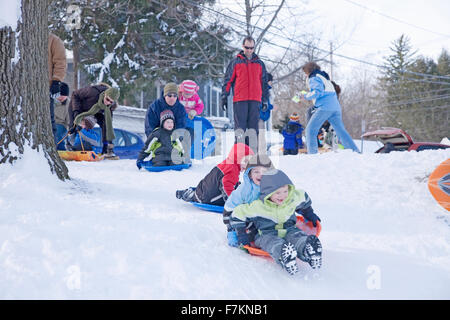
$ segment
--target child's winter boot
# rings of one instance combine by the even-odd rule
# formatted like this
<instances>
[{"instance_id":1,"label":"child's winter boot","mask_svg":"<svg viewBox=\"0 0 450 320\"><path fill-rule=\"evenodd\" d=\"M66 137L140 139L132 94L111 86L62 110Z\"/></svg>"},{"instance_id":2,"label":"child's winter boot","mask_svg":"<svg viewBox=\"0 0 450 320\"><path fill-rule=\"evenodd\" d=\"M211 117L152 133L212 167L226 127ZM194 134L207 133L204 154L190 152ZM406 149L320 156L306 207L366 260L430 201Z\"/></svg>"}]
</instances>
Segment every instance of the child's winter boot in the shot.
<instances>
[{"instance_id":1,"label":"child's winter boot","mask_svg":"<svg viewBox=\"0 0 450 320\"><path fill-rule=\"evenodd\" d=\"M305 259L305 262L308 262L313 269L320 268L322 263L322 247L319 239L314 235L311 235L307 237L306 243L303 251L303 255Z\"/></svg>"},{"instance_id":2,"label":"child's winter boot","mask_svg":"<svg viewBox=\"0 0 450 320\"><path fill-rule=\"evenodd\" d=\"M179 199L181 199L187 202L192 202L194 197L195 189L195 188L190 187L190 188L182 190L177 190L176 193L176 197Z\"/></svg>"},{"instance_id":3,"label":"child's winter boot","mask_svg":"<svg viewBox=\"0 0 450 320\"><path fill-rule=\"evenodd\" d=\"M296 260L297 254L297 252L292 243L286 243L282 245L281 254L281 264L289 274L293 275L298 272L298 268Z\"/></svg>"}]
</instances>

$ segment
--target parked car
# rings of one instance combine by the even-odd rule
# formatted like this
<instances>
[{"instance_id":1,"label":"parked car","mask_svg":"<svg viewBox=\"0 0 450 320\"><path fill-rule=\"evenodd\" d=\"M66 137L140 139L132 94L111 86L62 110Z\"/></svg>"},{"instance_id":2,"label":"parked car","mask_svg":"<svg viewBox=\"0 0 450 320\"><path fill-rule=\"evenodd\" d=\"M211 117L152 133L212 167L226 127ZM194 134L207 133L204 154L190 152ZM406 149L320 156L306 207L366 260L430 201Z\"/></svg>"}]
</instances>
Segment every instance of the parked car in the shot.
<instances>
[{"instance_id":1,"label":"parked car","mask_svg":"<svg viewBox=\"0 0 450 320\"><path fill-rule=\"evenodd\" d=\"M374 131L368 132L362 135L362 138L375 138L384 145L374 153L388 153L392 151L417 151L430 150L443 149L450 148L450 146L444 144L428 142L414 142L412 138L406 132L401 129L395 128L384 128Z\"/></svg>"},{"instance_id":2,"label":"parked car","mask_svg":"<svg viewBox=\"0 0 450 320\"><path fill-rule=\"evenodd\" d=\"M130 132L126 130L114 128L115 138L113 142L114 146L114 153L122 159L137 159L138 154L144 146L144 142L142 138L137 134ZM62 125L56 125L61 127L64 129L58 129L57 137L57 141L61 140L67 132ZM97 153L101 153L102 149L102 143L99 138L97 145L93 146L93 151ZM98 134L101 138L101 128L97 126L93 128ZM58 150L65 150L64 141L58 145Z\"/></svg>"}]
</instances>

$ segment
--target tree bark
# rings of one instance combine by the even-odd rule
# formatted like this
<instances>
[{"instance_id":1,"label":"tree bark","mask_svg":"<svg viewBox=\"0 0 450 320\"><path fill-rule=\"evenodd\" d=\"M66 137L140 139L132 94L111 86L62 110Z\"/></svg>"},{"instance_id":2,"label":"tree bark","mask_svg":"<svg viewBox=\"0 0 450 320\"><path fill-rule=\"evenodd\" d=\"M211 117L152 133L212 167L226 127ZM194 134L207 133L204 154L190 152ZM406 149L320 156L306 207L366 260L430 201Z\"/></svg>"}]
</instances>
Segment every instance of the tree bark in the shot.
<instances>
[{"instance_id":1,"label":"tree bark","mask_svg":"<svg viewBox=\"0 0 450 320\"><path fill-rule=\"evenodd\" d=\"M10 25L0 28L0 159L0 165L7 163L13 164L22 157L27 146L44 155L48 162L51 172L57 175L59 179L64 180L69 178L67 168L57 153L51 126L49 107L48 56L48 31L47 27L48 21L48 0L21 0L21 17L17 22L17 29L13 30Z\"/></svg>"}]
</instances>

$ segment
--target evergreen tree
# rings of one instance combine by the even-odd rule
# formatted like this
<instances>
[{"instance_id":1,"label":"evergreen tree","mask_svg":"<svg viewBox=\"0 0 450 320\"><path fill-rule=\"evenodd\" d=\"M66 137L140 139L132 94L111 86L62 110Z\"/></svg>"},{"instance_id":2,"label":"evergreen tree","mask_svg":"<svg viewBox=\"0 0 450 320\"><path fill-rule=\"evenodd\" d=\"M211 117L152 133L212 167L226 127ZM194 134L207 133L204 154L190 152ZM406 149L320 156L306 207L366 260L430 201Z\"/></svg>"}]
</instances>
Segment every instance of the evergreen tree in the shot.
<instances>
[{"instance_id":1,"label":"evergreen tree","mask_svg":"<svg viewBox=\"0 0 450 320\"><path fill-rule=\"evenodd\" d=\"M391 50L393 54L385 58L385 63L382 71L383 75L379 80L379 87L381 91L381 113L383 117L383 126L389 126L398 127L406 131L417 140L427 140L438 141L449 134L450 76L446 76L450 69L450 58L446 50L442 51L437 63L432 58L422 57L413 58L414 53L408 39L404 34L392 44Z\"/></svg>"},{"instance_id":2,"label":"evergreen tree","mask_svg":"<svg viewBox=\"0 0 450 320\"><path fill-rule=\"evenodd\" d=\"M54 0L50 16L51 28L69 43L69 48L74 50L79 52L80 63L89 74L92 82L104 81L121 88L121 95L128 104L137 104L141 90L146 92L147 100L156 99L155 81L169 81L180 82L187 78L200 81L221 76L224 62L231 53L226 47L225 37L227 30L217 23L202 27L201 19L202 15L199 7L182 1L114 0L82 0L78 1L62 0ZM70 4L78 5L81 10L81 22L79 28L68 31L67 25L71 24L70 16L65 12ZM196 4L213 3L213 0L199 0Z\"/></svg>"}]
</instances>

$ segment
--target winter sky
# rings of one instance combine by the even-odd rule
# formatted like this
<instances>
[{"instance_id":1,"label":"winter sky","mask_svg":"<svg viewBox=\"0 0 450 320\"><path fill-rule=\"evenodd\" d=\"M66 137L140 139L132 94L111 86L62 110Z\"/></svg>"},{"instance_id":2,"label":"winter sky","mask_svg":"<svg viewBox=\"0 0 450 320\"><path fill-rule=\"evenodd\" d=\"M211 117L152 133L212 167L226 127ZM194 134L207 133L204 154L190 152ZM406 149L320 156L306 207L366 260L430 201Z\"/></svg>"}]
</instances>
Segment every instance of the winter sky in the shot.
<instances>
[{"instance_id":1,"label":"winter sky","mask_svg":"<svg viewBox=\"0 0 450 320\"><path fill-rule=\"evenodd\" d=\"M443 48L450 50L450 0L430 0L425 2L420 0L401 0L397 1L383 0L287 0L287 4L292 7L297 6L297 10L306 14L300 18L307 21L300 26L307 33L313 33L320 36L321 41L319 47L324 50L330 50L330 41L332 41L335 54L333 58L335 65L335 77L343 78L356 67L360 70L375 71L376 67L338 56L340 55L374 64L382 64L384 56L390 54L391 43L403 34L407 35L414 50L418 50L417 54L432 58L436 60ZM222 6L236 9L238 0L217 0ZM281 0L266 0L274 5L279 4ZM290 28L291 21L284 20L287 24L284 28ZM304 41L300 37L298 41Z\"/></svg>"}]
</instances>

